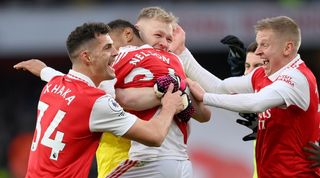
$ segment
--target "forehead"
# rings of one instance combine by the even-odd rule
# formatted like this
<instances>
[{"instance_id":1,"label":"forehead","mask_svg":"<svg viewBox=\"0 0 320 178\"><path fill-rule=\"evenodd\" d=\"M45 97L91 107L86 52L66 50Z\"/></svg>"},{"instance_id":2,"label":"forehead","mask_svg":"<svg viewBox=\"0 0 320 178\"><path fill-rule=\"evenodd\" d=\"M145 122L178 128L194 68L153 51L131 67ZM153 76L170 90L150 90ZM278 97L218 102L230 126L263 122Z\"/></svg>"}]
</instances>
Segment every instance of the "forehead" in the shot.
<instances>
[{"instance_id":1,"label":"forehead","mask_svg":"<svg viewBox=\"0 0 320 178\"><path fill-rule=\"evenodd\" d=\"M112 44L113 42L113 41L110 36L109 34L101 34L95 38L101 43L106 44Z\"/></svg>"},{"instance_id":2,"label":"forehead","mask_svg":"<svg viewBox=\"0 0 320 178\"><path fill-rule=\"evenodd\" d=\"M146 24L145 22L145 24L148 28L149 31L154 32L161 32L169 34L172 34L173 32L173 28L172 23L169 23L154 19L148 19Z\"/></svg>"},{"instance_id":3,"label":"forehead","mask_svg":"<svg viewBox=\"0 0 320 178\"><path fill-rule=\"evenodd\" d=\"M264 29L266 30L261 30L257 32L256 36L256 40L257 42L262 41L268 40L272 39L275 35L276 34L272 31L274 30L268 29Z\"/></svg>"}]
</instances>

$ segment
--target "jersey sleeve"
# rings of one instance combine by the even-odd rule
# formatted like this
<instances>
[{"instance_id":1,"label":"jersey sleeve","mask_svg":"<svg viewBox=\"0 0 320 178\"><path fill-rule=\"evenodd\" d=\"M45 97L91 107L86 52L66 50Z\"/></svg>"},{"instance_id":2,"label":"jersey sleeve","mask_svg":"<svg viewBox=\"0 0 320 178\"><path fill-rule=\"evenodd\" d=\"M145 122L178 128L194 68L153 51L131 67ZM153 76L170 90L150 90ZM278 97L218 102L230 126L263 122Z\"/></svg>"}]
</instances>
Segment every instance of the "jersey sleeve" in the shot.
<instances>
[{"instance_id":1,"label":"jersey sleeve","mask_svg":"<svg viewBox=\"0 0 320 178\"><path fill-rule=\"evenodd\" d=\"M136 116L126 112L123 109L112 97L111 95L105 95L97 99L93 106L90 117L89 122L89 126L91 131L94 132L104 132L108 131L118 136L122 136L123 135L130 129L137 119L137 117Z\"/></svg>"},{"instance_id":2,"label":"jersey sleeve","mask_svg":"<svg viewBox=\"0 0 320 178\"><path fill-rule=\"evenodd\" d=\"M285 101L287 108L291 105L295 105L302 109L306 111L309 106L310 102L310 95L309 84L306 78L299 70L295 69L290 69L285 71L276 79L276 81L272 84L272 88L280 94Z\"/></svg>"},{"instance_id":3,"label":"jersey sleeve","mask_svg":"<svg viewBox=\"0 0 320 178\"><path fill-rule=\"evenodd\" d=\"M115 94L115 86L114 88L116 81L117 83L117 79L115 78L116 79L109 80L105 80L100 83L98 87L100 89L107 92L109 94L114 98L116 97Z\"/></svg>"},{"instance_id":4,"label":"jersey sleeve","mask_svg":"<svg viewBox=\"0 0 320 178\"><path fill-rule=\"evenodd\" d=\"M47 67L43 68L40 72L40 76L41 80L46 81L44 82L48 82L53 78L57 76L61 76L65 74L61 72L54 69L50 67Z\"/></svg>"}]
</instances>

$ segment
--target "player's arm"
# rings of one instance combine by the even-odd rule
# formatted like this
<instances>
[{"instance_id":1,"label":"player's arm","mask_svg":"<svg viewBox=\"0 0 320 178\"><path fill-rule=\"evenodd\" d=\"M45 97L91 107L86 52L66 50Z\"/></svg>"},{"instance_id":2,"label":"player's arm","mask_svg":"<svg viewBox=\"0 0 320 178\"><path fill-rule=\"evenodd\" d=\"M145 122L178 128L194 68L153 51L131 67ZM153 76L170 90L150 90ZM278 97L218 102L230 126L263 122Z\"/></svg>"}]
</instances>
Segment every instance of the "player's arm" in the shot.
<instances>
[{"instance_id":1,"label":"player's arm","mask_svg":"<svg viewBox=\"0 0 320 178\"><path fill-rule=\"evenodd\" d=\"M38 59L31 59L29 60L20 62L13 66L15 69L20 70L28 71L34 75L40 77L42 80L47 82L50 81L53 77L58 76L64 75L64 74L60 72L53 69L54 68L47 67L47 65L45 63Z\"/></svg>"},{"instance_id":2,"label":"player's arm","mask_svg":"<svg viewBox=\"0 0 320 178\"><path fill-rule=\"evenodd\" d=\"M251 112L262 112L269 108L284 105L285 101L284 100L279 93L272 89L268 89L267 87L263 89L257 93L243 94L236 94L232 95L226 94L220 94L206 93L202 87L196 82L188 80L188 82L191 92L197 101L204 101L204 104L216 107L227 109L232 111L248 113Z\"/></svg>"},{"instance_id":3,"label":"player's arm","mask_svg":"<svg viewBox=\"0 0 320 178\"><path fill-rule=\"evenodd\" d=\"M157 97L152 87L144 87L142 88L136 88L116 89L116 98L119 103L124 109L128 110L141 111L153 108L154 107L159 106L161 103L160 98Z\"/></svg>"},{"instance_id":4,"label":"player's arm","mask_svg":"<svg viewBox=\"0 0 320 178\"><path fill-rule=\"evenodd\" d=\"M294 70L289 70L282 74L286 79L289 75L291 78L290 83L281 80L282 76L278 77L278 80L256 93L242 94L226 95L228 94L217 94L207 93L201 88L199 84L193 81L188 80L188 82L191 92L197 100L202 101L208 105L222 108L238 112L242 112L247 113L252 112L256 112L256 113L265 111L267 109L275 107L288 107L291 105L295 105L299 107L304 110L307 110L310 100L309 87L307 80L303 74L297 70L293 69Z\"/></svg>"},{"instance_id":5,"label":"player's arm","mask_svg":"<svg viewBox=\"0 0 320 178\"><path fill-rule=\"evenodd\" d=\"M171 45L171 50L177 54L181 60L187 77L193 80L198 82L207 92L216 93L222 93L226 94L237 93L246 93L252 91L251 85L247 85L251 83L250 77L240 80L237 78L233 78L233 77L223 80L220 79L208 71L199 64L189 50L185 46L185 33L181 27L178 25L174 32L174 39Z\"/></svg>"},{"instance_id":6,"label":"player's arm","mask_svg":"<svg viewBox=\"0 0 320 178\"><path fill-rule=\"evenodd\" d=\"M194 99L194 98L191 94L189 95L192 102L192 104L195 110L194 114L192 115L192 119L193 118L199 122L203 123L204 122L208 122L210 120L211 116L211 111L208 106L205 106L203 102L200 102Z\"/></svg>"},{"instance_id":7,"label":"player's arm","mask_svg":"<svg viewBox=\"0 0 320 178\"><path fill-rule=\"evenodd\" d=\"M162 108L158 115L155 115L151 120L147 121L138 118L130 113L124 112L123 108L115 102L113 98L108 95L106 95L98 100L95 104L92 112L90 118L90 130L94 132L100 132L109 131L116 135L125 137L129 139L134 140L146 145L151 146L160 146L168 132L170 126L174 115L182 110L183 106L181 96L181 91L179 91L172 93L173 87L172 84L165 95L161 100Z\"/></svg>"}]
</instances>

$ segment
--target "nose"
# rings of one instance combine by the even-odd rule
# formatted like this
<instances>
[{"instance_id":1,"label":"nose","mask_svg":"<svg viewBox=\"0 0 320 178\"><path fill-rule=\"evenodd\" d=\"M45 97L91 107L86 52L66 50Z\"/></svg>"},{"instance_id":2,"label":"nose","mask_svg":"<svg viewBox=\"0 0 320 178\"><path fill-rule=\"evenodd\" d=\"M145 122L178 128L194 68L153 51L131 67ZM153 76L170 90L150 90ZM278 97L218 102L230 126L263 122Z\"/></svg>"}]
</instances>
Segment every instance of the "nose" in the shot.
<instances>
[{"instance_id":1,"label":"nose","mask_svg":"<svg viewBox=\"0 0 320 178\"><path fill-rule=\"evenodd\" d=\"M255 51L255 54L259 56L262 54L262 51L260 46L259 45Z\"/></svg>"},{"instance_id":2,"label":"nose","mask_svg":"<svg viewBox=\"0 0 320 178\"><path fill-rule=\"evenodd\" d=\"M164 39L162 39L159 44L160 45L160 49L167 51L168 49L168 45L169 43Z\"/></svg>"},{"instance_id":3,"label":"nose","mask_svg":"<svg viewBox=\"0 0 320 178\"><path fill-rule=\"evenodd\" d=\"M113 45L112 56L114 56L114 57L118 55L118 51Z\"/></svg>"}]
</instances>

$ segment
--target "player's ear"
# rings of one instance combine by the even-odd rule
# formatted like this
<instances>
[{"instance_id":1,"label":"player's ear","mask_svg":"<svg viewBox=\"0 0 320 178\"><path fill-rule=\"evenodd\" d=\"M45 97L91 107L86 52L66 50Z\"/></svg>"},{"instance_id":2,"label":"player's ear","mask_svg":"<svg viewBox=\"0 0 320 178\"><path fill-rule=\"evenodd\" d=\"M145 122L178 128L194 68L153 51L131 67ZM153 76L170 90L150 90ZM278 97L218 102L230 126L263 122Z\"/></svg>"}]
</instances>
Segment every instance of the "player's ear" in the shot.
<instances>
[{"instance_id":1,"label":"player's ear","mask_svg":"<svg viewBox=\"0 0 320 178\"><path fill-rule=\"evenodd\" d=\"M79 55L81 60L86 64L92 63L91 62L91 60L89 52L86 50L82 50L84 51L81 51Z\"/></svg>"},{"instance_id":2,"label":"player's ear","mask_svg":"<svg viewBox=\"0 0 320 178\"><path fill-rule=\"evenodd\" d=\"M287 41L286 43L285 41L284 54L286 56L288 56L290 53L291 55L291 53L294 49L294 45L293 41Z\"/></svg>"},{"instance_id":3,"label":"player's ear","mask_svg":"<svg viewBox=\"0 0 320 178\"><path fill-rule=\"evenodd\" d=\"M127 43L131 42L133 40L133 36L134 34L132 28L125 28L123 32L125 39Z\"/></svg>"}]
</instances>

